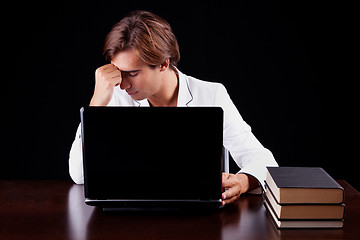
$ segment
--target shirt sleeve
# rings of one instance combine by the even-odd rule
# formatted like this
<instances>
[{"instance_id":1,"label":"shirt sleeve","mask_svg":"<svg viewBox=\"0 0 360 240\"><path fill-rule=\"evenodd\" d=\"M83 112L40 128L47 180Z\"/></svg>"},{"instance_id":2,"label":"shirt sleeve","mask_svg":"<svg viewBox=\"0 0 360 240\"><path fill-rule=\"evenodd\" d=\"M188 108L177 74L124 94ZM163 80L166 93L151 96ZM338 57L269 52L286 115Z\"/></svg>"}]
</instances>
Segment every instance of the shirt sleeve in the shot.
<instances>
[{"instance_id":1,"label":"shirt sleeve","mask_svg":"<svg viewBox=\"0 0 360 240\"><path fill-rule=\"evenodd\" d=\"M69 155L69 173L73 181L77 184L84 184L83 165L82 142L81 133L81 124L79 124Z\"/></svg>"},{"instance_id":2,"label":"shirt sleeve","mask_svg":"<svg viewBox=\"0 0 360 240\"><path fill-rule=\"evenodd\" d=\"M244 121L236 107L230 98L225 88L222 84L219 84L216 94L215 105L222 107L224 114L224 136L223 143L225 148L228 149L232 157L240 168L239 173L244 173L255 177L260 183L262 188L265 189L266 168L268 166L278 166L278 165L271 152L262 145L253 134L249 125ZM256 189L250 192L253 193L262 193L261 189Z\"/></svg>"}]
</instances>

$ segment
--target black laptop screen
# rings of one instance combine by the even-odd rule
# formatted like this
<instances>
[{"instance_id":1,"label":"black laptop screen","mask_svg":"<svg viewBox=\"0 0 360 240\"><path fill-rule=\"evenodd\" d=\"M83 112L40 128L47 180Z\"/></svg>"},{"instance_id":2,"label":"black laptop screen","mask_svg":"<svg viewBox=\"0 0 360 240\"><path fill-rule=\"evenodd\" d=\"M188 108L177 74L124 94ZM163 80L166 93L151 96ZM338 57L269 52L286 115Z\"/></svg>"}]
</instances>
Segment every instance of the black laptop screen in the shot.
<instances>
[{"instance_id":1,"label":"black laptop screen","mask_svg":"<svg viewBox=\"0 0 360 240\"><path fill-rule=\"evenodd\" d=\"M82 112L82 120L84 155L85 193L86 198L102 199L221 199L221 165L223 122L223 113L221 108L207 107L161 108L115 107L86 107Z\"/></svg>"}]
</instances>

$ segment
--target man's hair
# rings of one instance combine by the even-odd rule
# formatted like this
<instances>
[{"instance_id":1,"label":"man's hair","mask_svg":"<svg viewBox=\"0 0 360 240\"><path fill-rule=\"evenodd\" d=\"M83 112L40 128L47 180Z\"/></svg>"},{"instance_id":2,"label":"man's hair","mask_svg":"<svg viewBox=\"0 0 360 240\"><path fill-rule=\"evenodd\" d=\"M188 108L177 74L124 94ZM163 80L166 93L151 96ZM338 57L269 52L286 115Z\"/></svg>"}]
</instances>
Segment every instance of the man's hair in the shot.
<instances>
[{"instance_id":1,"label":"man's hair","mask_svg":"<svg viewBox=\"0 0 360 240\"><path fill-rule=\"evenodd\" d=\"M104 45L104 55L107 61L111 61L114 56L121 51L133 48L137 51L141 59L147 64L152 67L158 66L168 59L170 60L170 67L174 70L180 59L179 47L175 36L169 24L162 18L152 13L145 11L135 11L130 13L119 22L115 24L107 36Z\"/></svg>"}]
</instances>

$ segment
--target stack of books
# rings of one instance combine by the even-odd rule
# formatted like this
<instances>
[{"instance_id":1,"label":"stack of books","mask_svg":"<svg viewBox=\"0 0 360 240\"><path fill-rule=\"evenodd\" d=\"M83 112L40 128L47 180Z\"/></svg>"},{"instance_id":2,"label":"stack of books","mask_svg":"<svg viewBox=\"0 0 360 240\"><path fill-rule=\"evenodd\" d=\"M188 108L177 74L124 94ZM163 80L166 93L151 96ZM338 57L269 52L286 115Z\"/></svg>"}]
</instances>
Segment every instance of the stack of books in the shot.
<instances>
[{"instance_id":1,"label":"stack of books","mask_svg":"<svg viewBox=\"0 0 360 240\"><path fill-rule=\"evenodd\" d=\"M264 203L277 228L342 228L345 211L344 198L344 190L334 179L321 168L291 167L268 167L267 169L265 202Z\"/></svg>"}]
</instances>

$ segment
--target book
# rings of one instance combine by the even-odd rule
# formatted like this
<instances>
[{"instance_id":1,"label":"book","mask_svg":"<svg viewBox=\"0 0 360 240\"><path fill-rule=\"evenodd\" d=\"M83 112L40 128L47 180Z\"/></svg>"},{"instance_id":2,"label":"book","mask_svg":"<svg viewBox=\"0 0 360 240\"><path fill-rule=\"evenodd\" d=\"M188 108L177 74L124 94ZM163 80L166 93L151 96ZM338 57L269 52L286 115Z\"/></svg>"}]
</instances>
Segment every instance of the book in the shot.
<instances>
[{"instance_id":1,"label":"book","mask_svg":"<svg viewBox=\"0 0 360 240\"><path fill-rule=\"evenodd\" d=\"M266 183L271 190L274 197L279 204L339 204L343 203L344 199L344 190L332 177L321 168L309 167L267 167L268 173L267 172Z\"/></svg>"},{"instance_id":2,"label":"book","mask_svg":"<svg viewBox=\"0 0 360 240\"><path fill-rule=\"evenodd\" d=\"M342 219L340 220L282 220L277 218L269 203L268 203L266 199L264 203L266 205L265 206L268 210L270 217L276 226L276 227L280 229L289 228L342 228L344 223Z\"/></svg>"},{"instance_id":3,"label":"book","mask_svg":"<svg viewBox=\"0 0 360 240\"><path fill-rule=\"evenodd\" d=\"M338 220L343 219L345 211L345 204L279 204L274 197L270 188L268 187L265 194L265 198L267 202L270 206L277 219L281 220L298 219L296 220L305 219L312 219L310 220L319 219L323 219L321 220L329 219L333 220L338 218Z\"/></svg>"}]
</instances>

